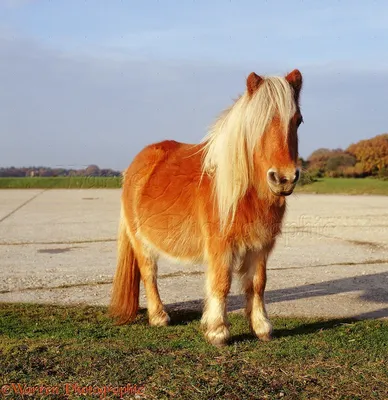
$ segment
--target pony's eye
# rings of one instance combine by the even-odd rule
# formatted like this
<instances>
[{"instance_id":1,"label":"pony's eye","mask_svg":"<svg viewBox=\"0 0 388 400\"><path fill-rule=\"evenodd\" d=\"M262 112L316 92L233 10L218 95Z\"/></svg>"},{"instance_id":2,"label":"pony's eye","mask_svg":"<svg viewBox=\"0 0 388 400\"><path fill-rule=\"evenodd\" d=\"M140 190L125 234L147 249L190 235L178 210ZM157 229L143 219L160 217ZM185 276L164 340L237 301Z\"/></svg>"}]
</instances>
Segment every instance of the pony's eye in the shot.
<instances>
[{"instance_id":1,"label":"pony's eye","mask_svg":"<svg viewBox=\"0 0 388 400\"><path fill-rule=\"evenodd\" d=\"M304 123L303 119L303 118L304 117L300 116L297 121L297 125L299 128L299 126L303 121Z\"/></svg>"}]
</instances>

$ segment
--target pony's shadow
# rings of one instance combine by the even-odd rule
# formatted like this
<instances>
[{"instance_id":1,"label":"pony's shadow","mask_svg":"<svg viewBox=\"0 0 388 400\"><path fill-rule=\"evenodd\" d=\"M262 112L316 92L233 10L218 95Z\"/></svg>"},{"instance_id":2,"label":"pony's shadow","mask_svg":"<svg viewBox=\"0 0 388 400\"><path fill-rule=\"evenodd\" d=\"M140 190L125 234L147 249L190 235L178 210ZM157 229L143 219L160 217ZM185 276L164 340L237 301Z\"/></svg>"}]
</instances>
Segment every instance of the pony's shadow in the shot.
<instances>
[{"instance_id":1,"label":"pony's shadow","mask_svg":"<svg viewBox=\"0 0 388 400\"><path fill-rule=\"evenodd\" d=\"M190 301L174 303L166 305L166 311L168 312L171 319L171 325L178 325L185 324L196 321L200 321L202 315L204 303L204 299L199 299ZM236 296L228 296L228 312L238 310L244 307L245 303L244 297L241 294Z\"/></svg>"},{"instance_id":2,"label":"pony's shadow","mask_svg":"<svg viewBox=\"0 0 388 400\"><path fill-rule=\"evenodd\" d=\"M316 322L302 324L291 328L275 328L272 336L274 340L286 337L309 335L314 334L318 332L334 329L344 324L350 325L355 323L358 321L354 319L332 319L328 320L324 320ZM233 336L230 341L231 344L245 342L257 341L258 340L252 332L248 333L245 333Z\"/></svg>"},{"instance_id":3,"label":"pony's shadow","mask_svg":"<svg viewBox=\"0 0 388 400\"><path fill-rule=\"evenodd\" d=\"M357 291L361 291L360 297L364 302L383 304L388 304L388 289L379 284L388 280L388 272L364 275L358 277L344 278L324 282L268 291L266 293L266 302L269 304L302 299L306 299ZM362 319L384 318L388 318L388 307L383 307L374 311L360 313L356 306L355 306L353 315L345 318L320 318L320 320L315 322L301 324L294 327L275 329L273 334L274 338L313 334L320 331L334 329L342 324L353 324ZM169 304L166 308L170 315L172 324L177 325L186 324L193 321L198 321L201 319L203 306L203 299L196 299L198 300ZM228 312L244 309L245 303L244 295L232 295L228 297ZM250 332L232 337L231 342L234 343L249 340L257 340Z\"/></svg>"},{"instance_id":4,"label":"pony's shadow","mask_svg":"<svg viewBox=\"0 0 388 400\"><path fill-rule=\"evenodd\" d=\"M322 331L334 329L339 326L345 324L353 324L357 322L357 319L353 318L344 318L340 319L336 319L322 320L314 322L301 324L297 326L288 328L275 328L273 334L273 339L283 338L283 337L307 335L313 334ZM171 319L171 326L185 325L191 322L200 322L202 315L203 300L196 300L191 302L188 309L181 308L185 305L188 306L188 303L177 303L166 307ZM230 340L230 344L252 341L257 341L256 337L249 329L248 332L232 336ZM236 311L244 306L244 296L232 296L233 304L229 306L228 311Z\"/></svg>"},{"instance_id":5,"label":"pony's shadow","mask_svg":"<svg viewBox=\"0 0 388 400\"><path fill-rule=\"evenodd\" d=\"M176 326L177 325L185 325L191 322L199 322L202 316L202 312L203 300L196 300L194 305L191 305L192 308L188 309L181 309L177 310L177 309L166 306L166 309L169 314L171 320L170 325Z\"/></svg>"},{"instance_id":6,"label":"pony's shadow","mask_svg":"<svg viewBox=\"0 0 388 400\"><path fill-rule=\"evenodd\" d=\"M190 308L181 308L177 309L177 305L188 305L185 303L179 303L172 305L166 305L165 308L169 315L170 319L169 326L174 326L185 325L191 322L200 321L202 314L202 310L203 300L196 300L190 303ZM148 313L147 308L139 308L137 318L130 324L148 324Z\"/></svg>"}]
</instances>

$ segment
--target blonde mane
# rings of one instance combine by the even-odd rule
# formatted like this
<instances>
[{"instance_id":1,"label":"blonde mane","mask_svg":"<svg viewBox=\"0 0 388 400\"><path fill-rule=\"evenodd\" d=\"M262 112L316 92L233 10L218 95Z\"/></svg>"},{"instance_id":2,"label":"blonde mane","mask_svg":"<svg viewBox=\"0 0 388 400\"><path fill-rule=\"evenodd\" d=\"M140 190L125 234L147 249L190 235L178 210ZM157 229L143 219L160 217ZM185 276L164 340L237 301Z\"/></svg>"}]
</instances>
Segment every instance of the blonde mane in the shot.
<instances>
[{"instance_id":1,"label":"blonde mane","mask_svg":"<svg viewBox=\"0 0 388 400\"><path fill-rule=\"evenodd\" d=\"M285 136L287 135L289 122L296 111L293 89L286 79L281 77L266 77L254 94L250 97L247 91L235 101L235 103L220 115L202 141L204 144L203 173L210 174L214 179L214 187L221 225L221 229L225 228L229 218L229 225L233 222L238 202L244 195L252 182L254 165L254 152L256 145L277 112L283 124Z\"/></svg>"}]
</instances>

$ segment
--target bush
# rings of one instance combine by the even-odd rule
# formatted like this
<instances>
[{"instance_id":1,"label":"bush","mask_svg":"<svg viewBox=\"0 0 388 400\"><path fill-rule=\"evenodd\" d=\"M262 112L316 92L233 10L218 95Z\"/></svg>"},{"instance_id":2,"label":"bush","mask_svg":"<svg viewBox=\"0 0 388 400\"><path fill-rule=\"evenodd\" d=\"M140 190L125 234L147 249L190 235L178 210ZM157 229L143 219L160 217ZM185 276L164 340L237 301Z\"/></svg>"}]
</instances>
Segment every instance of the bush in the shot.
<instances>
[{"instance_id":1,"label":"bush","mask_svg":"<svg viewBox=\"0 0 388 400\"><path fill-rule=\"evenodd\" d=\"M356 163L356 158L354 155L344 151L341 149L336 149L332 150L326 149L319 149L311 154L311 155L308 159L308 169L312 176L318 177L322 177L326 176L331 177L340 177L344 176L344 168L349 167L353 167Z\"/></svg>"},{"instance_id":2,"label":"bush","mask_svg":"<svg viewBox=\"0 0 388 400\"><path fill-rule=\"evenodd\" d=\"M303 171L302 169L301 174L299 180L297 184L301 186L307 185L317 181L317 180L314 176L313 177L309 171Z\"/></svg>"},{"instance_id":3,"label":"bush","mask_svg":"<svg viewBox=\"0 0 388 400\"><path fill-rule=\"evenodd\" d=\"M329 171L335 171L340 172L343 167L351 167L355 165L356 164L356 160L355 156L349 154L343 153L344 154L340 154L330 157L327 161L326 166L326 170Z\"/></svg>"},{"instance_id":4,"label":"bush","mask_svg":"<svg viewBox=\"0 0 388 400\"><path fill-rule=\"evenodd\" d=\"M310 177L315 178L323 178L324 176L324 170L319 168L311 168L313 169L309 169L304 173L308 173Z\"/></svg>"},{"instance_id":5,"label":"bush","mask_svg":"<svg viewBox=\"0 0 388 400\"><path fill-rule=\"evenodd\" d=\"M377 175L378 178L384 180L388 180L388 167L382 167L384 168L380 169Z\"/></svg>"},{"instance_id":6,"label":"bush","mask_svg":"<svg viewBox=\"0 0 388 400\"><path fill-rule=\"evenodd\" d=\"M348 166L350 167L344 167L343 170L343 177L348 178L356 178L360 177L360 173L357 169L357 168L353 166Z\"/></svg>"}]
</instances>

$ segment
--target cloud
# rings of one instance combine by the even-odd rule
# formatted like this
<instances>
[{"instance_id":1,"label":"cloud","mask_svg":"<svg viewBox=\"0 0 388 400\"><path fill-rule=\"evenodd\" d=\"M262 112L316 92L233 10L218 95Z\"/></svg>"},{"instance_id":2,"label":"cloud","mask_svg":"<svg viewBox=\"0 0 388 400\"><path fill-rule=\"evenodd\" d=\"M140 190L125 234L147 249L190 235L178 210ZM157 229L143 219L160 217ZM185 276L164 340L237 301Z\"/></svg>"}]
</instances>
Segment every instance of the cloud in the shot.
<instances>
[{"instance_id":1,"label":"cloud","mask_svg":"<svg viewBox=\"0 0 388 400\"><path fill-rule=\"evenodd\" d=\"M0 162L2 166L18 166L37 165L82 167L91 163L123 170L143 146L156 141L168 139L194 143L199 141L206 133L207 128L221 111L244 89L244 79L251 70L261 73L274 71L276 67L257 63L244 68L223 64L168 61L157 57L151 60L122 57L70 54L47 48L32 40L0 37L0 109ZM345 147L352 142L387 131L385 107L388 102L388 73L383 70L371 70L367 68L356 70L337 65L307 66L301 68L304 78L304 89L302 95L302 108L305 122L300 131L300 150L303 157L319 147Z\"/></svg>"}]
</instances>

